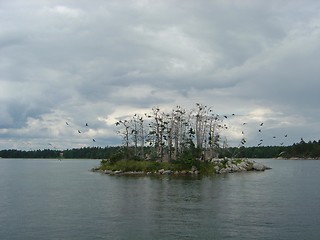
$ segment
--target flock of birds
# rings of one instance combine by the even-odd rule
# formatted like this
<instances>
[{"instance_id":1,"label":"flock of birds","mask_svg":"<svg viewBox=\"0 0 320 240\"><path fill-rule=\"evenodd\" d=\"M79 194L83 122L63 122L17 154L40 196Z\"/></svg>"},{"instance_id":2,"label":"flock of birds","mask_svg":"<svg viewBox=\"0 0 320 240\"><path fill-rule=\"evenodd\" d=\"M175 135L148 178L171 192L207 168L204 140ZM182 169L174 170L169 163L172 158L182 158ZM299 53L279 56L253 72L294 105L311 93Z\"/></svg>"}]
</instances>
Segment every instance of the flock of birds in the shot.
<instances>
[{"instance_id":1,"label":"flock of birds","mask_svg":"<svg viewBox=\"0 0 320 240\"><path fill-rule=\"evenodd\" d=\"M78 129L75 129L75 131L79 134L83 134L85 131L81 129L82 130ZM54 149L58 149L54 144L50 143L47 144L52 147ZM66 120L65 124L70 127L71 126L69 122L67 121ZM84 124L85 128L89 128L89 124L87 123ZM92 142L94 142L95 144L96 140L95 138L94 138L92 138Z\"/></svg>"},{"instance_id":2,"label":"flock of birds","mask_svg":"<svg viewBox=\"0 0 320 240\"><path fill-rule=\"evenodd\" d=\"M262 137L264 123L262 121L260 124L259 122L259 126L258 133L262 136L257 144L258 147L262 145L264 140ZM244 146L247 142L247 138L245 136L245 131L243 130L241 130L242 137L240 142L239 146ZM227 115L223 115L224 120L225 119L228 119L228 117ZM280 144L280 146L282 146L284 145L284 141L281 141ZM222 126L226 129L228 129L227 125L225 124ZM272 139L276 139L280 137L274 136L272 136ZM242 125L243 126L247 125L247 122L243 122ZM284 134L283 137L286 138L288 137L288 134ZM234 112L231 116L235 116Z\"/></svg>"},{"instance_id":3,"label":"flock of birds","mask_svg":"<svg viewBox=\"0 0 320 240\"><path fill-rule=\"evenodd\" d=\"M247 122L243 122L242 125L243 126L241 131L241 133L242 137L240 141L239 146L243 146L247 143L247 139L245 135L245 131L243 128L244 126L248 124ZM258 147L262 145L264 140L262 137L264 123L262 122L257 126L259 126L258 133L262 136L257 144ZM233 113L229 115L222 115L222 117L225 121L226 120L231 117L233 117L236 115ZM78 128L75 128L75 130L78 134L82 134L86 131ZM228 125L226 124L222 124L224 125L219 125L219 127L226 129L228 129ZM85 122L84 127L88 129L89 128L89 124ZM65 124L70 127L71 126L69 122L67 121L66 120ZM96 139L95 138L91 138L92 142L95 143L96 141ZM286 134L285 133L284 138L288 138L288 134ZM285 144L284 143L282 140L280 143L281 146ZM275 139L278 137L276 136L272 136L273 139ZM49 145L55 148L50 142Z\"/></svg>"},{"instance_id":4,"label":"flock of birds","mask_svg":"<svg viewBox=\"0 0 320 240\"><path fill-rule=\"evenodd\" d=\"M82 131L78 129L77 130L77 131L80 135L82 132ZM85 127L88 128L89 127L88 123L85 123ZM69 122L65 121L67 122L65 122L67 126L70 126ZM96 141L93 137L92 140L93 142L97 142Z\"/></svg>"}]
</instances>

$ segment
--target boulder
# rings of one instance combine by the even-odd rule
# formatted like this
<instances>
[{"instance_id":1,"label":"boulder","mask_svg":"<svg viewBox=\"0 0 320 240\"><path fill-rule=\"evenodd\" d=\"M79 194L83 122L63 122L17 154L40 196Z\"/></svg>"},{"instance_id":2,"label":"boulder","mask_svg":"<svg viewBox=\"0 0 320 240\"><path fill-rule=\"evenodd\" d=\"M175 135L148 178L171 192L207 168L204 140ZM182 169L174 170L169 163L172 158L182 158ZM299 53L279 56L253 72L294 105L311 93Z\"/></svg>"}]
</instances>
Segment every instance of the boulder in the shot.
<instances>
[{"instance_id":1,"label":"boulder","mask_svg":"<svg viewBox=\"0 0 320 240\"><path fill-rule=\"evenodd\" d=\"M260 163L255 162L254 164L253 162L252 168L253 170L258 171L264 171L268 168L266 166Z\"/></svg>"},{"instance_id":2,"label":"boulder","mask_svg":"<svg viewBox=\"0 0 320 240\"><path fill-rule=\"evenodd\" d=\"M171 174L173 172L170 170L165 170L161 173L164 174Z\"/></svg>"}]
</instances>

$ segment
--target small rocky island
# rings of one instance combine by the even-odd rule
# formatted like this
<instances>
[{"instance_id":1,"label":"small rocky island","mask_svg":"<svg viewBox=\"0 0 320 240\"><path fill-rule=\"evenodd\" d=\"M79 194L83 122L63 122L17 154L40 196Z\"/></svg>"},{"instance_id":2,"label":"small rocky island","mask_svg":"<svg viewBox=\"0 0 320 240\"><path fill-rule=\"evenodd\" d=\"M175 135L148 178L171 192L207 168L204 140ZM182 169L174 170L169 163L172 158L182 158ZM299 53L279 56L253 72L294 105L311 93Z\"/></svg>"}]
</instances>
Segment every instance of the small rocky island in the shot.
<instances>
[{"instance_id":1,"label":"small rocky island","mask_svg":"<svg viewBox=\"0 0 320 240\"><path fill-rule=\"evenodd\" d=\"M117 133L121 136L123 144L121 148L106 160L102 160L100 166L92 170L112 175L135 175L139 174L156 175L170 174L179 175L194 175L198 174L205 175L219 174L250 171L263 171L270 168L260 163L248 159L238 158L247 141L244 134L240 140L237 148L229 150L226 137L221 134L229 127L225 119L230 119L236 117L236 114L220 115L214 112L212 108L197 102L194 107L190 109L177 106L171 110L162 110L158 107L154 107L150 112L143 115L135 114L130 118L120 119L115 123L118 129ZM229 151L227 156L224 151Z\"/></svg>"},{"instance_id":2,"label":"small rocky island","mask_svg":"<svg viewBox=\"0 0 320 240\"><path fill-rule=\"evenodd\" d=\"M221 174L241 172L256 171L263 171L267 170L271 168L253 160L247 159L232 159L227 158L223 159L214 159L209 162L203 162L196 165L198 166L193 165L187 169L186 166L182 166L178 163L163 163L159 162L137 161L120 161L116 163L111 163L107 160L102 160L100 166L92 169L92 171L112 175L180 175L196 175L200 174L204 175Z\"/></svg>"}]
</instances>

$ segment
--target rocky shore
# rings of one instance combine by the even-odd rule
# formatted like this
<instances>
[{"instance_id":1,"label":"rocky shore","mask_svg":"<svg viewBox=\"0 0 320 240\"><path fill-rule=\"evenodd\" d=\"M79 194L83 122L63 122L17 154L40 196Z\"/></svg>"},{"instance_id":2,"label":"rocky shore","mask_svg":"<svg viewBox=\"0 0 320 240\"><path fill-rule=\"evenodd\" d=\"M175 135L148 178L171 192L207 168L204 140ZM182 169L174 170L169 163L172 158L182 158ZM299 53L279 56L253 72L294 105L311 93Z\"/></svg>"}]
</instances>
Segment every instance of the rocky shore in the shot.
<instances>
[{"instance_id":1,"label":"rocky shore","mask_svg":"<svg viewBox=\"0 0 320 240\"><path fill-rule=\"evenodd\" d=\"M263 171L267 170L271 168L253 160L247 159L212 159L209 166L214 168L214 174L223 174L240 172L255 171ZM98 172L110 175L172 175L196 175L201 174L201 171L194 166L192 166L191 169L187 170L176 171L169 169L161 169L153 171L143 172L145 171L122 171L121 169L113 171L111 170L101 170L98 168L94 168L90 170L94 172Z\"/></svg>"}]
</instances>

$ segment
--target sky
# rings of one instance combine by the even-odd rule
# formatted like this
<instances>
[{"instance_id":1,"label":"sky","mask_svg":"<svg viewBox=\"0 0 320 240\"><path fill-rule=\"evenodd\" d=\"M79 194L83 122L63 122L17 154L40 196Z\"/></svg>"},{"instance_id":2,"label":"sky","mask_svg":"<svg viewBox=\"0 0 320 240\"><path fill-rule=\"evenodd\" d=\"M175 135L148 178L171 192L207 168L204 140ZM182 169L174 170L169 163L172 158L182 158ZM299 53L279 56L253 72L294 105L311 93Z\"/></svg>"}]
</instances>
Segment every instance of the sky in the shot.
<instances>
[{"instance_id":1,"label":"sky","mask_svg":"<svg viewBox=\"0 0 320 240\"><path fill-rule=\"evenodd\" d=\"M211 107L216 114L232 116L224 121L230 128L221 133L231 146L237 146L244 130L248 146L256 146L263 137L263 145L290 145L294 142L320 140L320 110L319 106L320 72L320 0L272 0L268 1L250 0L188 0L184 1L172 0L155 1L147 0L91 0L0 0L0 149L66 149L97 146L103 147L121 144L121 137L117 134L116 121L129 118L136 113L143 115L156 106L167 112L179 105L188 109L194 108L197 102ZM263 121L262 132L257 131Z\"/></svg>"}]
</instances>

